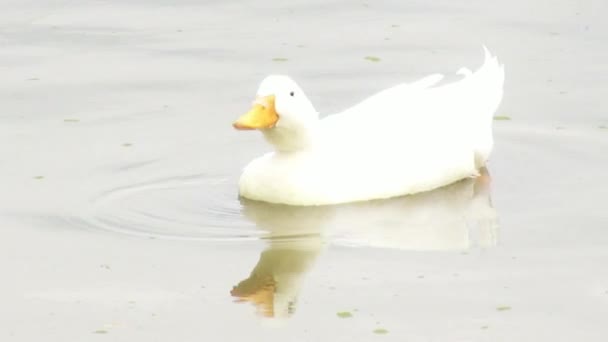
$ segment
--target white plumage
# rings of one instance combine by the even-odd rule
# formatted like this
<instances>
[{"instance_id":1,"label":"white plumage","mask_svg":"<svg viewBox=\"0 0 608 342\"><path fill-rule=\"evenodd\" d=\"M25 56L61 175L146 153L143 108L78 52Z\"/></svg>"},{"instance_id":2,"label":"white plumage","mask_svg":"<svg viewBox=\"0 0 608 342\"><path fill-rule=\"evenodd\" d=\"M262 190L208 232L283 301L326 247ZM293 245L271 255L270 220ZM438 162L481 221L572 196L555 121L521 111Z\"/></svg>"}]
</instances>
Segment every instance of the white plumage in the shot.
<instances>
[{"instance_id":1,"label":"white plumage","mask_svg":"<svg viewBox=\"0 0 608 342\"><path fill-rule=\"evenodd\" d=\"M414 83L400 84L380 92L342 112L319 119L318 114L301 89L287 76L272 75L264 79L258 91L258 97L274 96L274 107L279 120L271 127L259 129L276 150L254 160L245 168L239 182L240 195L249 199L294 205L322 205L387 198L431 190L477 174L479 168L485 165L493 146L492 127L493 115L501 101L503 90L504 68L485 48L485 61L477 71L471 72L464 68L459 71L464 79L436 87L443 77L439 74L430 75Z\"/></svg>"}]
</instances>

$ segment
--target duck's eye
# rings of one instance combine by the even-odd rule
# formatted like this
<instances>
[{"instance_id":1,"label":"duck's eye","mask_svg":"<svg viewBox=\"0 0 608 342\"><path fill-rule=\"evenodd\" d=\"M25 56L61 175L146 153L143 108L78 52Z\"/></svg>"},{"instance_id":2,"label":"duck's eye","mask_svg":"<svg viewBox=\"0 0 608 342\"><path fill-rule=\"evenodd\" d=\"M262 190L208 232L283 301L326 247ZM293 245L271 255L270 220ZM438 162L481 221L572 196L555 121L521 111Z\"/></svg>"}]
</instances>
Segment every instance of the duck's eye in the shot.
<instances>
[{"instance_id":1,"label":"duck's eye","mask_svg":"<svg viewBox=\"0 0 608 342\"><path fill-rule=\"evenodd\" d=\"M294 92L292 90L290 93L290 96L294 97L292 96L294 96Z\"/></svg>"}]
</instances>

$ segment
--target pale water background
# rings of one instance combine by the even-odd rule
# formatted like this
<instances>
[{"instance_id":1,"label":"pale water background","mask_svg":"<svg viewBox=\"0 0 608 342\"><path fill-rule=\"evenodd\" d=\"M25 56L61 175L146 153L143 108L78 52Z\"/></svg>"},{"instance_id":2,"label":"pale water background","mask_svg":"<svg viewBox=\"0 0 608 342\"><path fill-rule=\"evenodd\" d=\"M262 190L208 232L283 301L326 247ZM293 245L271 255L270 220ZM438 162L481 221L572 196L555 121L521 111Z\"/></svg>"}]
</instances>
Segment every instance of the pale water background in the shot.
<instances>
[{"instance_id":1,"label":"pale water background","mask_svg":"<svg viewBox=\"0 0 608 342\"><path fill-rule=\"evenodd\" d=\"M608 337L608 115L605 102L608 94L608 28L605 1L371 1L223 2L197 1L47 1L1 0L0 5L0 247L0 341L546 341L605 341ZM481 62L483 43L506 65L505 97L497 114L511 119L495 121L496 146L486 176L418 196L363 204L307 209L238 201L236 184L243 165L269 149L258 133L234 132L230 123L248 108L260 80L269 73L288 73L298 81L321 113L337 112L386 87L436 72L452 75L461 66L476 68Z\"/></svg>"}]
</instances>

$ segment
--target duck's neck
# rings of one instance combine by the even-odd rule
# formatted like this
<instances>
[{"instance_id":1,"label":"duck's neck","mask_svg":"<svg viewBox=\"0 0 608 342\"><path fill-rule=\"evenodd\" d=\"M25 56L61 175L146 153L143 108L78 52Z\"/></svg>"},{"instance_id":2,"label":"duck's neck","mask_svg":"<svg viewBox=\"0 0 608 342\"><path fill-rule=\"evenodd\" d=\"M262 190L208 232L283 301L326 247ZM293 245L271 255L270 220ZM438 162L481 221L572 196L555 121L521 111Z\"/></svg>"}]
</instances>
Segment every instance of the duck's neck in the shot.
<instances>
[{"instance_id":1,"label":"duck's neck","mask_svg":"<svg viewBox=\"0 0 608 342\"><path fill-rule=\"evenodd\" d=\"M292 152L304 151L312 148L315 143L318 132L318 121L314 121L305 125L299 125L295 128L287 127L277 127L263 131L264 136L269 143L279 152L289 153Z\"/></svg>"}]
</instances>

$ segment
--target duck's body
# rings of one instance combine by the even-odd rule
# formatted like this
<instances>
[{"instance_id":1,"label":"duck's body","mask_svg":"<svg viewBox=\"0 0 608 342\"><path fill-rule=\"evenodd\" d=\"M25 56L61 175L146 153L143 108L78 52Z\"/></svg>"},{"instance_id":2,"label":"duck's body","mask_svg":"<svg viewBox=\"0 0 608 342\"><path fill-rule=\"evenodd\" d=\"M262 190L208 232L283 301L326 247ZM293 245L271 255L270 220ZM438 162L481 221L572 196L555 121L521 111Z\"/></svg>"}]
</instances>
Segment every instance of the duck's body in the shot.
<instances>
[{"instance_id":1,"label":"duck's body","mask_svg":"<svg viewBox=\"0 0 608 342\"><path fill-rule=\"evenodd\" d=\"M346 111L319 120L316 112L297 85L284 76L271 76L264 81L258 93L261 99L271 98L275 118L269 127L241 119L234 125L238 128L259 128L270 143L275 146L275 151L254 160L245 168L239 183L240 195L250 199L295 205L323 205L394 197L431 190L477 174L478 169L484 165L492 148L492 117L501 99L504 75L503 68L487 51L484 65L473 74L465 70L463 80L441 86L434 86L442 79L442 75L432 75L412 84L402 84L378 93ZM257 102L264 112L271 105L267 102ZM256 115L271 115L266 112Z\"/></svg>"}]
</instances>

